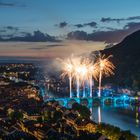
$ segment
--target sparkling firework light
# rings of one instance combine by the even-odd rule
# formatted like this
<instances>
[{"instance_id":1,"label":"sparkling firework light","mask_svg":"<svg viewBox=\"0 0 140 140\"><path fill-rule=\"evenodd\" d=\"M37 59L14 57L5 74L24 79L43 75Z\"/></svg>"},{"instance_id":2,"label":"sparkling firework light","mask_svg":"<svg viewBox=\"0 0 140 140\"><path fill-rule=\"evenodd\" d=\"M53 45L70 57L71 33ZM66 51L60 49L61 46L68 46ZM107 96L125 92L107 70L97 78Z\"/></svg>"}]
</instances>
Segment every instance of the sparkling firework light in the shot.
<instances>
[{"instance_id":1,"label":"sparkling firework light","mask_svg":"<svg viewBox=\"0 0 140 140\"><path fill-rule=\"evenodd\" d=\"M83 97L87 96L86 95L85 90L85 82L88 81L90 88L90 97L92 97L92 90L93 82L94 78L95 80L99 79L99 98L101 94L101 84L102 76L108 76L112 74L114 74L113 71L115 67L114 66L109 60L109 58L113 56L104 57L106 56L104 55L99 57L97 61L98 62L93 62L95 61L91 60L88 58L75 57L72 55L71 57L65 60L61 60L61 61L63 65L63 72L61 76L64 78L64 77L68 76L69 80L70 98L72 98L72 80L74 79L76 82L76 89L78 99L80 96L80 87L82 84L83 90Z\"/></svg>"},{"instance_id":2,"label":"sparkling firework light","mask_svg":"<svg viewBox=\"0 0 140 140\"><path fill-rule=\"evenodd\" d=\"M72 98L72 79L74 75L74 67L73 63L74 61L72 55L71 57L65 60L60 59L61 62L63 66L63 72L61 76L63 78L66 76L68 76L69 80L69 84L70 94L70 98Z\"/></svg>"},{"instance_id":3,"label":"sparkling firework light","mask_svg":"<svg viewBox=\"0 0 140 140\"><path fill-rule=\"evenodd\" d=\"M98 97L101 97L101 86L102 78L103 76L107 76L114 75L113 69L114 71L115 67L112 62L109 61L109 59L113 56L111 55L107 57L104 55L100 56L102 55L100 54L97 62L96 62L99 68L98 67L99 71L99 88Z\"/></svg>"}]
</instances>

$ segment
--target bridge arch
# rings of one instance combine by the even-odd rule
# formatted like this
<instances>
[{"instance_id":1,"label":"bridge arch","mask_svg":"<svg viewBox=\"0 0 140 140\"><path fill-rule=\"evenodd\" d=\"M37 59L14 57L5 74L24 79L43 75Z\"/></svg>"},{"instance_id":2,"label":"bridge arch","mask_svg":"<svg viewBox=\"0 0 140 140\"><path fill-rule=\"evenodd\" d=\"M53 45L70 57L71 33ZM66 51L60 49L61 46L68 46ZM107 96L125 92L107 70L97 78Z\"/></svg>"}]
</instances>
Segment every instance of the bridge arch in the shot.
<instances>
[{"instance_id":1,"label":"bridge arch","mask_svg":"<svg viewBox=\"0 0 140 140\"><path fill-rule=\"evenodd\" d=\"M63 100L58 100L58 101L61 106L66 106L63 104L65 104Z\"/></svg>"},{"instance_id":2,"label":"bridge arch","mask_svg":"<svg viewBox=\"0 0 140 140\"><path fill-rule=\"evenodd\" d=\"M73 98L71 99L72 98L68 99L67 105L70 109L74 103L80 103L80 99L78 98Z\"/></svg>"},{"instance_id":3,"label":"bridge arch","mask_svg":"<svg viewBox=\"0 0 140 140\"><path fill-rule=\"evenodd\" d=\"M67 107L67 103L68 105L67 100L66 98L57 98L59 99L54 99L59 102L59 104L65 107Z\"/></svg>"},{"instance_id":4,"label":"bridge arch","mask_svg":"<svg viewBox=\"0 0 140 140\"><path fill-rule=\"evenodd\" d=\"M55 100L59 102L62 106L71 108L73 103L78 103L82 105L84 105L88 107L92 107L94 105L96 106L97 104L97 106L102 104L103 106L106 105L121 106L119 105L126 106L130 103L134 102L135 100L135 98L131 97L125 97L121 96L119 97L103 97L99 98L97 97L89 98L91 97L81 98L52 98L45 100L48 101ZM105 103L108 101L110 101L110 103L108 104Z\"/></svg>"},{"instance_id":5,"label":"bridge arch","mask_svg":"<svg viewBox=\"0 0 140 140\"><path fill-rule=\"evenodd\" d=\"M87 98L83 98L80 100L80 104L86 106L88 106L89 102Z\"/></svg>"},{"instance_id":6,"label":"bridge arch","mask_svg":"<svg viewBox=\"0 0 140 140\"><path fill-rule=\"evenodd\" d=\"M102 102L100 98L96 97L94 97L92 102L93 106L99 106Z\"/></svg>"}]
</instances>

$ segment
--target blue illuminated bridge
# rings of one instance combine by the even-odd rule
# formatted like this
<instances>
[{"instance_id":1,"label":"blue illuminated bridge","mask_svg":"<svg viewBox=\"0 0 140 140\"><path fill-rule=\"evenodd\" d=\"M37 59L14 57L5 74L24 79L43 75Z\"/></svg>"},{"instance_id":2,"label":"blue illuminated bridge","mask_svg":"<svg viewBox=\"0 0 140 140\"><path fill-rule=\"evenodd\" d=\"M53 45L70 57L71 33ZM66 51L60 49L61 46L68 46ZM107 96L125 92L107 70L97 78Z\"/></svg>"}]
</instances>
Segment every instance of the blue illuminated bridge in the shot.
<instances>
[{"instance_id":1,"label":"blue illuminated bridge","mask_svg":"<svg viewBox=\"0 0 140 140\"><path fill-rule=\"evenodd\" d=\"M86 105L89 109L90 108L94 105L99 104L103 106L108 104L115 107L119 107L123 106L125 107L131 104L132 103L134 103L137 99L134 97L128 96L123 94L119 96L114 96L92 97L79 97L81 98L76 97L68 98L70 97L59 98L53 97L55 98L45 98L45 95L47 95L48 91L43 88L40 88L41 94L45 102L54 101L54 100L59 102L60 105L67 107L71 107L72 104L76 102L77 103ZM47 92L47 93L45 92L46 90Z\"/></svg>"},{"instance_id":2,"label":"blue illuminated bridge","mask_svg":"<svg viewBox=\"0 0 140 140\"><path fill-rule=\"evenodd\" d=\"M52 98L44 99L45 102L52 101L54 100L59 102L62 105L66 107L70 107L72 104L76 102L80 104L84 104L88 107L90 108L91 107L95 104L98 103L104 106L105 105L109 102L111 103L109 104L116 107L119 106L128 106L130 103L135 102L136 98L135 100L135 97L131 97L124 95L123 96L115 97L94 97L90 98L92 97L79 98L75 97L71 98Z\"/></svg>"}]
</instances>

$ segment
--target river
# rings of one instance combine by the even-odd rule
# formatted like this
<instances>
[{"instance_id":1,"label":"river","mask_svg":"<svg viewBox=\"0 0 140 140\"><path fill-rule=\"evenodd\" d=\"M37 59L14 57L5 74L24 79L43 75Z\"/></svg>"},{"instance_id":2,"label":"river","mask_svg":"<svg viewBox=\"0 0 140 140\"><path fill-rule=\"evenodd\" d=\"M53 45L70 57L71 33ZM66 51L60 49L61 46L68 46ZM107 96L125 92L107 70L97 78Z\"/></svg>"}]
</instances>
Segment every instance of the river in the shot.
<instances>
[{"instance_id":1,"label":"river","mask_svg":"<svg viewBox=\"0 0 140 140\"><path fill-rule=\"evenodd\" d=\"M92 107L92 116L93 120L97 122L99 121L111 124L112 125L117 126L124 130L132 130L130 131L138 136L140 136L140 107L135 108L131 106L119 107L106 106L102 106L100 107ZM9 59L7 60L1 60L0 63L7 63L13 62L11 63L17 62L17 58L16 61L9 61ZM56 94L52 94L52 93L48 96L51 97L56 97ZM19 62L26 62L26 60L19 60ZM27 62L29 62L28 60Z\"/></svg>"},{"instance_id":2,"label":"river","mask_svg":"<svg viewBox=\"0 0 140 140\"><path fill-rule=\"evenodd\" d=\"M93 120L95 120L97 122L102 121L100 122L108 123L115 126L119 127L123 130L129 130L133 133L140 137L140 106L139 108L137 107L128 106L126 107L119 107L115 108L117 107L106 106L102 107L103 106L99 107L93 107L92 110L92 116Z\"/></svg>"},{"instance_id":3,"label":"river","mask_svg":"<svg viewBox=\"0 0 140 140\"><path fill-rule=\"evenodd\" d=\"M107 123L118 127L122 129L123 130L130 130L131 132L139 137L140 137L140 107L133 107L129 104L125 106L121 105L118 107L109 106L104 106L96 107L94 106L91 108L90 109L92 113L92 114L91 118L98 123L101 122ZM54 98L54 97L59 98L55 96L57 95L55 94L51 94L53 93L49 92L49 95Z\"/></svg>"}]
</instances>

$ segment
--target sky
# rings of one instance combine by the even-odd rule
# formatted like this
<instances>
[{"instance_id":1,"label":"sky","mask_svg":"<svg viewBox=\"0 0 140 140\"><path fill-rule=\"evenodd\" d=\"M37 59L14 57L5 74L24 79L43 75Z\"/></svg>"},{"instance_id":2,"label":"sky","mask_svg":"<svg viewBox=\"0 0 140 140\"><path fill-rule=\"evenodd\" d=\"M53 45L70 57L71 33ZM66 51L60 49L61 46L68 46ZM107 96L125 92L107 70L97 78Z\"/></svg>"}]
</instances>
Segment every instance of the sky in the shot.
<instances>
[{"instance_id":1,"label":"sky","mask_svg":"<svg viewBox=\"0 0 140 140\"><path fill-rule=\"evenodd\" d=\"M135 31L140 29L140 7L139 9L140 1L138 0L75 0L0 0L0 56L21 56L44 57L65 57L71 53L81 54L89 52L96 50L103 49L109 44L115 44L121 41L128 35Z\"/></svg>"}]
</instances>

